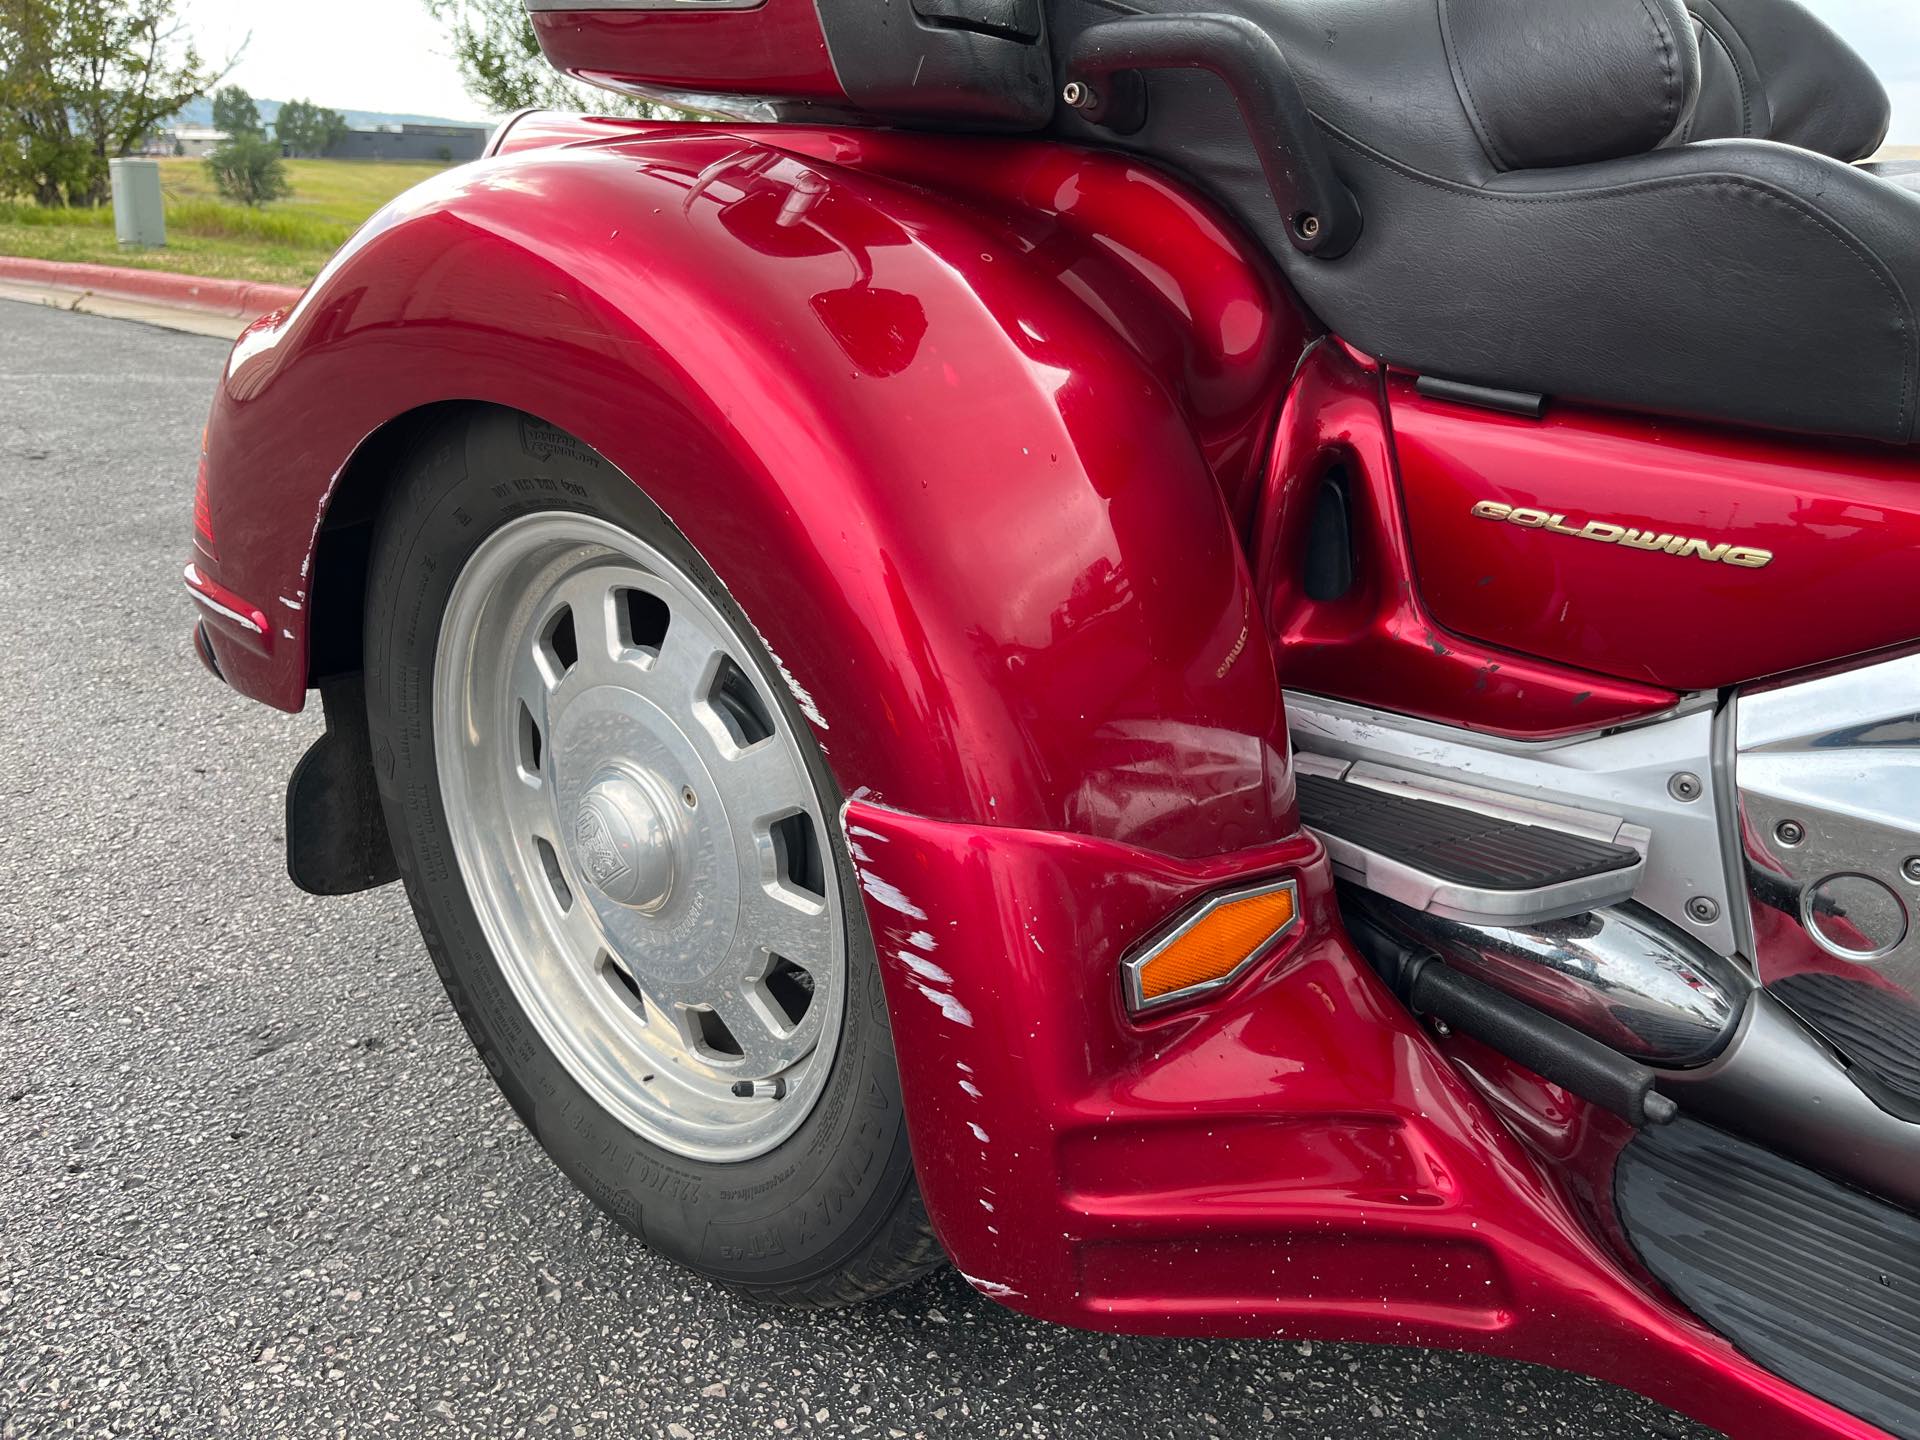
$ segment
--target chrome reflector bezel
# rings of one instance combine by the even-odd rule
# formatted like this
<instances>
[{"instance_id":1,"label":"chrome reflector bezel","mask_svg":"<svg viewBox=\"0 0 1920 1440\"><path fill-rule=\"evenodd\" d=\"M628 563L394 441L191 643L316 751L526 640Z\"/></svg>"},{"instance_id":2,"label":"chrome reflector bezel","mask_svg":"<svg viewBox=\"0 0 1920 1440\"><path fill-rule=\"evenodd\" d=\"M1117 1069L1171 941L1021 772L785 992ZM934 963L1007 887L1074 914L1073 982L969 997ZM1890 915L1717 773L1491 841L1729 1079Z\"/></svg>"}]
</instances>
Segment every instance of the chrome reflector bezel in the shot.
<instances>
[{"instance_id":1,"label":"chrome reflector bezel","mask_svg":"<svg viewBox=\"0 0 1920 1440\"><path fill-rule=\"evenodd\" d=\"M1209 894L1121 963L1121 976L1127 1011L1134 1016L1146 1015L1220 991L1234 984L1255 964L1271 955L1277 944L1293 932L1300 924L1300 907L1297 881L1288 877ZM1154 960L1211 915L1226 905L1281 892L1292 894L1290 917L1258 944L1227 974L1149 999L1143 993L1142 971Z\"/></svg>"}]
</instances>

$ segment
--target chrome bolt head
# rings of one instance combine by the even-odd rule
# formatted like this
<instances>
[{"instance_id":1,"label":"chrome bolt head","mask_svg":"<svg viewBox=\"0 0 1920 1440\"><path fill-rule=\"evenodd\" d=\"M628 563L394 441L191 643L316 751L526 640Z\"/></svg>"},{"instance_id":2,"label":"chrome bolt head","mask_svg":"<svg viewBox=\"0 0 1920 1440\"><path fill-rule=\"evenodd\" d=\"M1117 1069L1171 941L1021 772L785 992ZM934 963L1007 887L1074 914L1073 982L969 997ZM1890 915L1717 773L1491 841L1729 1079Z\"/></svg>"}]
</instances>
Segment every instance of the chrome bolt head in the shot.
<instances>
[{"instance_id":1,"label":"chrome bolt head","mask_svg":"<svg viewBox=\"0 0 1920 1440\"><path fill-rule=\"evenodd\" d=\"M1703 784L1698 776L1690 772L1676 772L1668 781L1668 791L1674 799L1683 803L1689 803L1698 799L1704 792Z\"/></svg>"},{"instance_id":2,"label":"chrome bolt head","mask_svg":"<svg viewBox=\"0 0 1920 1440\"><path fill-rule=\"evenodd\" d=\"M1903 877L1910 882L1920 885L1920 855L1905 860L1901 868Z\"/></svg>"},{"instance_id":3,"label":"chrome bolt head","mask_svg":"<svg viewBox=\"0 0 1920 1440\"><path fill-rule=\"evenodd\" d=\"M1696 896L1687 903L1686 912L1691 919L1700 924L1711 924L1719 918L1720 908L1717 902L1707 896Z\"/></svg>"},{"instance_id":4,"label":"chrome bolt head","mask_svg":"<svg viewBox=\"0 0 1920 1440\"><path fill-rule=\"evenodd\" d=\"M1775 828L1775 839L1783 847L1793 847L1802 843L1806 837L1805 827L1798 822L1790 819L1780 821Z\"/></svg>"},{"instance_id":5,"label":"chrome bolt head","mask_svg":"<svg viewBox=\"0 0 1920 1440\"><path fill-rule=\"evenodd\" d=\"M1092 87L1078 80L1067 82L1062 91L1062 99L1069 107L1082 110L1090 108L1095 102L1095 94Z\"/></svg>"},{"instance_id":6,"label":"chrome bolt head","mask_svg":"<svg viewBox=\"0 0 1920 1440\"><path fill-rule=\"evenodd\" d=\"M1319 217L1309 212L1304 212L1295 218L1295 227L1301 238L1311 241L1321 233L1322 224Z\"/></svg>"}]
</instances>

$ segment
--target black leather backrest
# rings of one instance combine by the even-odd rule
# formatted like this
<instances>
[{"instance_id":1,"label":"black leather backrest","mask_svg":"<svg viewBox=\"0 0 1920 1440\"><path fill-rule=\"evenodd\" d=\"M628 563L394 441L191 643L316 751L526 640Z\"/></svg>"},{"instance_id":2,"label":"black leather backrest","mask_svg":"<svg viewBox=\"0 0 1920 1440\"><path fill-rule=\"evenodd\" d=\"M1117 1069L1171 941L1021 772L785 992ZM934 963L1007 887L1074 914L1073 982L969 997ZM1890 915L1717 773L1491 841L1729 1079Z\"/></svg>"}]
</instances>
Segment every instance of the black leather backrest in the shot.
<instances>
[{"instance_id":1,"label":"black leather backrest","mask_svg":"<svg viewBox=\"0 0 1920 1440\"><path fill-rule=\"evenodd\" d=\"M1463 106L1490 163L1500 171L1571 165L1642 153L1656 148L1688 120L1700 90L1700 56L1691 19L1680 0L1437 0L1447 58Z\"/></svg>"},{"instance_id":2,"label":"black leather backrest","mask_svg":"<svg viewBox=\"0 0 1920 1440\"><path fill-rule=\"evenodd\" d=\"M1848 162L1872 156L1885 139L1891 112L1888 95L1868 64L1825 24L1793 0L1687 0L1697 22L1703 72L1701 102L1679 139L1751 138L1791 144Z\"/></svg>"}]
</instances>

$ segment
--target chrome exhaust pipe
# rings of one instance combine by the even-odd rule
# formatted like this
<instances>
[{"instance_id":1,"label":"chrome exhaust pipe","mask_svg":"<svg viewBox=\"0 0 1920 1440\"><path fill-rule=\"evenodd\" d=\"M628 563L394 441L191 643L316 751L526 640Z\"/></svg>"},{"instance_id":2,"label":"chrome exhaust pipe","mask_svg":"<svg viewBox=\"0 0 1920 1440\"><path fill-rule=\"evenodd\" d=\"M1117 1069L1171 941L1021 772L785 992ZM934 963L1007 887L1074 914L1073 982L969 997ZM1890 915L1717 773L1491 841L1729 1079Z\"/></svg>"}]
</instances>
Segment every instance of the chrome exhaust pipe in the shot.
<instances>
[{"instance_id":1,"label":"chrome exhaust pipe","mask_svg":"<svg viewBox=\"0 0 1920 1440\"><path fill-rule=\"evenodd\" d=\"M1632 1059L1659 1069L1685 1069L1705 1064L1724 1050L1739 1024L1754 982L1732 963L1704 949L1650 912L1623 905L1522 927L1490 927L1441 918L1366 897L1366 915L1398 938L1427 947L1449 966L1509 994Z\"/></svg>"},{"instance_id":2,"label":"chrome exhaust pipe","mask_svg":"<svg viewBox=\"0 0 1920 1440\"><path fill-rule=\"evenodd\" d=\"M1739 968L1638 907L1622 906L1526 927L1479 927L1420 913L1349 888L1367 926L1418 948L1651 1069L1659 1090L1691 1114L1920 1213L1920 1127L1875 1103L1875 1086L1857 1081L1845 1059Z\"/></svg>"}]
</instances>

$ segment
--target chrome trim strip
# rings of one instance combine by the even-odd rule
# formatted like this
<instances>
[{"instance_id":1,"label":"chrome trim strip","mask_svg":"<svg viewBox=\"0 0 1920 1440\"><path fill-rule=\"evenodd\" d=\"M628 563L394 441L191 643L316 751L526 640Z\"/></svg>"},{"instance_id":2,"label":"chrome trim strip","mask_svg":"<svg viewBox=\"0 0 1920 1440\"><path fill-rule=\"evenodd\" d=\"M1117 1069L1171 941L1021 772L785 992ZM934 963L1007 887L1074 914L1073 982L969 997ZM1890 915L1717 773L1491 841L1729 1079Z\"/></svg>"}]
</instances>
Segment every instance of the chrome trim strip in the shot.
<instances>
[{"instance_id":1,"label":"chrome trim strip","mask_svg":"<svg viewBox=\"0 0 1920 1440\"><path fill-rule=\"evenodd\" d=\"M1159 934L1142 951L1122 961L1121 972L1127 1010L1135 1017L1213 993L1234 983L1253 965L1270 954L1277 943L1297 928L1300 920L1298 885L1292 878L1217 893L1204 899L1170 929ZM1141 972L1146 965L1223 905L1284 891L1293 893L1293 905L1289 918L1225 975L1147 1000L1142 993Z\"/></svg>"},{"instance_id":2,"label":"chrome trim strip","mask_svg":"<svg viewBox=\"0 0 1920 1440\"><path fill-rule=\"evenodd\" d=\"M189 581L184 581L190 597L210 612L238 625L254 635L264 637L265 631L253 619L213 599L198 589Z\"/></svg>"}]
</instances>

